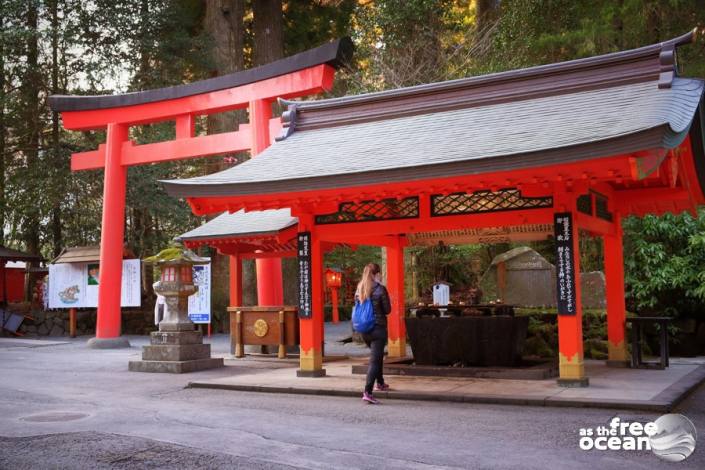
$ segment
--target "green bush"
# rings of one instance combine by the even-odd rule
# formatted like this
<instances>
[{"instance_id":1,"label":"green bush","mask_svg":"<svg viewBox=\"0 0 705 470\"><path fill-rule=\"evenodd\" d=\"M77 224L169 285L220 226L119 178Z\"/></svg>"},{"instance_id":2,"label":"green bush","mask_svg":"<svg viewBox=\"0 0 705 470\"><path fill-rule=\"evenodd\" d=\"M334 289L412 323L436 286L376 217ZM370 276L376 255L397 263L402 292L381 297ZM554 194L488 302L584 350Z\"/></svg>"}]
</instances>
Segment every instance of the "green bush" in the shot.
<instances>
[{"instance_id":1,"label":"green bush","mask_svg":"<svg viewBox=\"0 0 705 470\"><path fill-rule=\"evenodd\" d=\"M703 315L703 301L705 301L705 209L701 208L696 218L686 212L678 215L668 214L661 216L630 217L624 221L625 239L625 274L628 308L633 311L659 315L697 317Z\"/></svg>"}]
</instances>

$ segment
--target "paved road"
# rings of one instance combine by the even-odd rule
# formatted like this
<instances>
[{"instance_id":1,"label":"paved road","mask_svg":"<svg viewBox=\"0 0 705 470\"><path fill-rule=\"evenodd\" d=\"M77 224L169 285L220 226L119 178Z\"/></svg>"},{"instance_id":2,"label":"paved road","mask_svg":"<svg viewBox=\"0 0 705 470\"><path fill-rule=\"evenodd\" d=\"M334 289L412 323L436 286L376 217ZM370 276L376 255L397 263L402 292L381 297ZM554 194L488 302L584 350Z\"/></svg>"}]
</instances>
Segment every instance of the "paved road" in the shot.
<instances>
[{"instance_id":1,"label":"paved road","mask_svg":"<svg viewBox=\"0 0 705 470\"><path fill-rule=\"evenodd\" d=\"M127 360L138 358L140 349L102 351L86 350L84 338L74 342L29 348L0 343L0 468L301 468L513 468L532 469L613 468L705 468L705 442L699 437L699 446L690 458L678 464L665 463L649 452L580 451L578 447L578 428L606 425L614 415L624 420L645 422L657 418L655 414L631 411L432 403L389 400L379 407L364 405L356 399L247 393L183 388L189 376L140 374L127 372ZM705 388L701 388L684 403L680 412L691 418L702 435L705 431ZM255 368L277 367L271 363L253 363L198 374L205 377L251 372ZM225 352L225 341L215 341L215 350ZM143 339L131 339L135 346L145 343Z\"/></svg>"}]
</instances>

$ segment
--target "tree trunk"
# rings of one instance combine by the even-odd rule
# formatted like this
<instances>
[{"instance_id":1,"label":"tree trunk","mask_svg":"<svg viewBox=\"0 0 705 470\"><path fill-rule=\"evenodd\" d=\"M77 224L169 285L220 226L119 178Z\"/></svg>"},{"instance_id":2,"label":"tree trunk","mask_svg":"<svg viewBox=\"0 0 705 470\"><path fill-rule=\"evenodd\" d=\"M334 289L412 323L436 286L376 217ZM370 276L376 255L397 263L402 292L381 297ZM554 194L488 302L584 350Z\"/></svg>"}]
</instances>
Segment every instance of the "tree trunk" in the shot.
<instances>
[{"instance_id":1,"label":"tree trunk","mask_svg":"<svg viewBox=\"0 0 705 470\"><path fill-rule=\"evenodd\" d=\"M206 11L204 19L204 27L211 37L212 41L212 67L210 73L213 77L244 70L244 22L245 0L211 0L206 2ZM212 134L233 131L239 122L243 122L242 113L234 112L210 114L207 121L208 133Z\"/></svg>"},{"instance_id":2,"label":"tree trunk","mask_svg":"<svg viewBox=\"0 0 705 470\"><path fill-rule=\"evenodd\" d=\"M52 77L51 90L52 94L60 94L59 79L59 64L58 60L59 36L58 4L59 0L51 0L50 4L51 12L51 23L52 31L51 35L52 51ZM61 201L60 190L55 188L52 194L54 200L51 212L51 227L53 251L53 256L58 257L63 247L61 219ZM61 157L60 144L59 113L53 110L52 115L52 155L54 174L54 178L59 178L63 162Z\"/></svg>"},{"instance_id":3,"label":"tree trunk","mask_svg":"<svg viewBox=\"0 0 705 470\"><path fill-rule=\"evenodd\" d=\"M646 9L646 33L650 43L655 43L661 41L661 19L660 2L646 2L644 6Z\"/></svg>"},{"instance_id":4,"label":"tree trunk","mask_svg":"<svg viewBox=\"0 0 705 470\"><path fill-rule=\"evenodd\" d=\"M205 0L204 28L210 36L212 41L212 67L209 74L213 77L244 70L244 39L245 29L244 24L245 0ZM220 255L214 249L212 259L213 299L224 299L228 297L229 285L229 256ZM212 114L207 117L207 126L208 134L215 134L235 130L240 122L246 122L245 113L241 111ZM227 167L223 158L205 160L210 163L206 165L205 172L210 173L222 170ZM214 309L221 306L212 305Z\"/></svg>"},{"instance_id":5,"label":"tree trunk","mask_svg":"<svg viewBox=\"0 0 705 470\"><path fill-rule=\"evenodd\" d=\"M499 6L499 0L477 0L476 7L476 18L478 30L483 31L496 17L497 10Z\"/></svg>"},{"instance_id":6,"label":"tree trunk","mask_svg":"<svg viewBox=\"0 0 705 470\"><path fill-rule=\"evenodd\" d=\"M24 140L25 154L27 165L27 183L31 188L30 194L39 194L39 148L40 126L39 94L41 87L41 72L38 66L38 11L37 2L28 2L25 20L25 25L27 29L26 68L21 86L21 92L24 108L24 122L27 127ZM23 234L27 250L30 254L40 254L40 220L38 204L27 206Z\"/></svg>"},{"instance_id":7,"label":"tree trunk","mask_svg":"<svg viewBox=\"0 0 705 470\"><path fill-rule=\"evenodd\" d=\"M5 141L6 137L5 126L5 80L4 41L0 41L0 245L4 245L4 231L6 220L6 207L5 190L6 172ZM5 25L4 24L4 18L0 17L0 34L4 34Z\"/></svg>"},{"instance_id":8,"label":"tree trunk","mask_svg":"<svg viewBox=\"0 0 705 470\"><path fill-rule=\"evenodd\" d=\"M259 0L253 2L254 59L254 65L257 66L266 64L283 58L283 23L282 0Z\"/></svg>"},{"instance_id":9,"label":"tree trunk","mask_svg":"<svg viewBox=\"0 0 705 470\"><path fill-rule=\"evenodd\" d=\"M210 75L217 76L242 70L244 66L244 57L243 53L244 43L244 22L245 0L210 0L206 1L205 28L210 35L213 41L212 55L213 61L213 67Z\"/></svg>"}]
</instances>

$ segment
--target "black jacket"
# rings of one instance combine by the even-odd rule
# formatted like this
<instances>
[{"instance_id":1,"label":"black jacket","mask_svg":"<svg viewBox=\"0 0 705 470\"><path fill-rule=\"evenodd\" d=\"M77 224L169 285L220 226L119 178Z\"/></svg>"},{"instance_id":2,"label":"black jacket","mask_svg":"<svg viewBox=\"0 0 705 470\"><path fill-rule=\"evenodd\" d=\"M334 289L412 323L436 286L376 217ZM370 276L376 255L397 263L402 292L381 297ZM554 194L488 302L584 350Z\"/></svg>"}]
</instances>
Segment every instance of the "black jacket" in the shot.
<instances>
[{"instance_id":1,"label":"black jacket","mask_svg":"<svg viewBox=\"0 0 705 470\"><path fill-rule=\"evenodd\" d=\"M376 283L372 290L371 298L375 317L375 322L376 326L387 327L387 316L391 311L391 305L389 295L386 287L381 284Z\"/></svg>"}]
</instances>

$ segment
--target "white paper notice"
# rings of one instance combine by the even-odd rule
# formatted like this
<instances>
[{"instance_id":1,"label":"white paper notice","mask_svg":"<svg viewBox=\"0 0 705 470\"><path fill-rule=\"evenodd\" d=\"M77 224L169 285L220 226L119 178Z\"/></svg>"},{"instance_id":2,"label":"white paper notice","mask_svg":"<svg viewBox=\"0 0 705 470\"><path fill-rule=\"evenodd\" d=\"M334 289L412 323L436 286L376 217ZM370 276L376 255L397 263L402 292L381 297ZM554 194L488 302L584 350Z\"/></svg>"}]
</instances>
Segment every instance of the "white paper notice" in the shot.
<instances>
[{"instance_id":1,"label":"white paper notice","mask_svg":"<svg viewBox=\"0 0 705 470\"><path fill-rule=\"evenodd\" d=\"M193 282L198 288L196 294L190 296L188 300L188 311L191 321L195 323L211 323L211 263L204 265L197 265L193 266Z\"/></svg>"},{"instance_id":2,"label":"white paper notice","mask_svg":"<svg viewBox=\"0 0 705 470\"><path fill-rule=\"evenodd\" d=\"M96 308L98 304L98 289L101 282L99 264L95 263L82 264L64 263L60 264L49 265L49 308ZM121 307L139 307L141 303L141 288L140 283L141 277L140 262L139 258L130 260L123 260L121 302Z\"/></svg>"},{"instance_id":3,"label":"white paper notice","mask_svg":"<svg viewBox=\"0 0 705 470\"><path fill-rule=\"evenodd\" d=\"M50 278L49 289L49 308L76 308L81 307L85 304L86 286L84 272L85 265L63 264L49 265L49 274Z\"/></svg>"},{"instance_id":4,"label":"white paper notice","mask_svg":"<svg viewBox=\"0 0 705 470\"><path fill-rule=\"evenodd\" d=\"M121 306L126 307L139 307L141 304L141 295L140 284L141 276L140 259L123 260L122 275Z\"/></svg>"}]
</instances>

